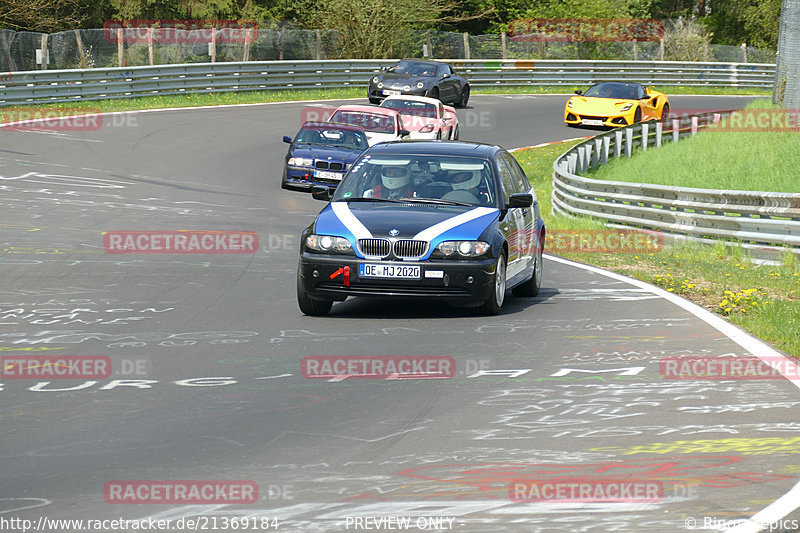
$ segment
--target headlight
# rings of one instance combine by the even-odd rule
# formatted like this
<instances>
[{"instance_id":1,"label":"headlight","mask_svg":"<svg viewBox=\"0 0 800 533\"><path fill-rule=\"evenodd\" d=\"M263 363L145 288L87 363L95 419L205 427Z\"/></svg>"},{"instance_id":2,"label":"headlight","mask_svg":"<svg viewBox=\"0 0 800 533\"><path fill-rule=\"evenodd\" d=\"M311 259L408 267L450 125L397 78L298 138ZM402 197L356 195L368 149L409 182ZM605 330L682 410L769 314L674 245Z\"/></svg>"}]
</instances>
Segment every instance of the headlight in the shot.
<instances>
[{"instance_id":1,"label":"headlight","mask_svg":"<svg viewBox=\"0 0 800 533\"><path fill-rule=\"evenodd\" d=\"M384 87L384 83L383 82L379 82L376 87L380 89Z\"/></svg>"},{"instance_id":2,"label":"headlight","mask_svg":"<svg viewBox=\"0 0 800 533\"><path fill-rule=\"evenodd\" d=\"M422 82L418 82L417 84L417 88L422 88L424 87L424 83Z\"/></svg>"},{"instance_id":3,"label":"headlight","mask_svg":"<svg viewBox=\"0 0 800 533\"><path fill-rule=\"evenodd\" d=\"M571 98L569 101L568 99L567 106L570 108L574 107L573 106L573 102Z\"/></svg>"},{"instance_id":4,"label":"headlight","mask_svg":"<svg viewBox=\"0 0 800 533\"><path fill-rule=\"evenodd\" d=\"M632 103L628 103L621 108L620 111L625 112L623 111L628 111L633 105Z\"/></svg>"},{"instance_id":5,"label":"headlight","mask_svg":"<svg viewBox=\"0 0 800 533\"><path fill-rule=\"evenodd\" d=\"M375 83L377 83L379 80L380 79L376 76L372 78L372 82Z\"/></svg>"},{"instance_id":6,"label":"headlight","mask_svg":"<svg viewBox=\"0 0 800 533\"><path fill-rule=\"evenodd\" d=\"M403 87L403 90L406 91L410 91L411 89L412 88L408 85L407 85Z\"/></svg>"},{"instance_id":7,"label":"headlight","mask_svg":"<svg viewBox=\"0 0 800 533\"><path fill-rule=\"evenodd\" d=\"M352 247L349 241L345 238L330 236L308 235L305 242L307 248L316 252L345 254L352 253Z\"/></svg>"},{"instance_id":8,"label":"headlight","mask_svg":"<svg viewBox=\"0 0 800 533\"><path fill-rule=\"evenodd\" d=\"M490 245L482 241L446 241L439 244L430 257L447 258L459 257L464 258L472 258L479 257L487 253L490 249Z\"/></svg>"},{"instance_id":9,"label":"headlight","mask_svg":"<svg viewBox=\"0 0 800 533\"><path fill-rule=\"evenodd\" d=\"M434 125L432 124L428 124L419 130L420 133L428 133L433 131L434 129Z\"/></svg>"},{"instance_id":10,"label":"headlight","mask_svg":"<svg viewBox=\"0 0 800 533\"><path fill-rule=\"evenodd\" d=\"M303 158L290 158L287 163L292 166L309 167L313 167L314 164L313 159Z\"/></svg>"}]
</instances>

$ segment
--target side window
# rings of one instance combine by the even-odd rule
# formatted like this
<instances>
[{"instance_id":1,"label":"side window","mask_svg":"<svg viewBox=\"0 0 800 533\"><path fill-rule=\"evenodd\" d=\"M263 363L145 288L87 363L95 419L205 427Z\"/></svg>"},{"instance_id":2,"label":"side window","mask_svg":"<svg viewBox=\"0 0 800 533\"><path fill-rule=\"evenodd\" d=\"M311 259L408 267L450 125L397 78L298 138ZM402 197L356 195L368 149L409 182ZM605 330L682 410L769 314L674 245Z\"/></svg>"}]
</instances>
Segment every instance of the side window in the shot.
<instances>
[{"instance_id":1,"label":"side window","mask_svg":"<svg viewBox=\"0 0 800 533\"><path fill-rule=\"evenodd\" d=\"M532 188L524 172L512 154L503 154L507 159L515 182L517 187L515 192L527 193Z\"/></svg>"},{"instance_id":2,"label":"side window","mask_svg":"<svg viewBox=\"0 0 800 533\"><path fill-rule=\"evenodd\" d=\"M503 156L497 158L497 168L500 179L505 195L505 200L512 194L516 192L516 185L510 167Z\"/></svg>"},{"instance_id":3,"label":"side window","mask_svg":"<svg viewBox=\"0 0 800 533\"><path fill-rule=\"evenodd\" d=\"M444 66L439 66L437 76L440 78L444 76L449 73L448 66L444 65Z\"/></svg>"}]
</instances>

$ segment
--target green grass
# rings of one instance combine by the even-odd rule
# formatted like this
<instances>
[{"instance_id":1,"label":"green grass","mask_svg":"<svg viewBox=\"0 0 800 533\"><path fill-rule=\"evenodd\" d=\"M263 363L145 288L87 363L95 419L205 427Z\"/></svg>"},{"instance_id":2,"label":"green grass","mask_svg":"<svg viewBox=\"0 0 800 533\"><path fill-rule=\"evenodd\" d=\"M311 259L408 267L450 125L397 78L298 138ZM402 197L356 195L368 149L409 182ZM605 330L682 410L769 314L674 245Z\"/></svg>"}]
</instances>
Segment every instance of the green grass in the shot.
<instances>
[{"instance_id":1,"label":"green grass","mask_svg":"<svg viewBox=\"0 0 800 533\"><path fill-rule=\"evenodd\" d=\"M792 254L786 253L781 266L756 265L750 261L745 250L738 248L727 249L724 245L706 246L696 243L686 242L666 245L661 251L650 253L564 253L564 257L611 270L660 286L695 302L716 313L795 357L800 357L800 265ZM513 153L525 170L539 198L548 233L553 236L558 231L604 229L600 221L587 218L573 218L551 215L552 165L554 159L578 141L572 142L518 151ZM761 184L762 176L753 174L751 180ZM653 150L640 157L650 157L659 151ZM647 173L644 180L650 182L652 174ZM670 159L668 167L672 167L674 162Z\"/></svg>"},{"instance_id":2,"label":"green grass","mask_svg":"<svg viewBox=\"0 0 800 533\"><path fill-rule=\"evenodd\" d=\"M362 98L366 100L364 87L353 87L337 89L249 91L238 93L206 93L163 96L153 96L59 103L40 102L34 105L39 108L45 107L77 112L103 112L180 107L245 104L299 100ZM567 94L586 87L577 85L572 87L558 86L505 87L473 88L473 94ZM672 88L660 88L670 94L723 94L762 95L764 91L729 88L705 87L676 87ZM0 106L0 122L4 121L3 115L14 121L18 111L31 110L32 105L24 106Z\"/></svg>"},{"instance_id":3,"label":"green grass","mask_svg":"<svg viewBox=\"0 0 800 533\"><path fill-rule=\"evenodd\" d=\"M726 132L702 131L694 137L675 143L669 143L656 150L638 151L630 158L611 159L607 164L588 174L593 178L621 181L704 188L782 192L797 192L800 188L800 132ZM768 101L757 100L746 107L755 109L773 107ZM676 161L682 162L679 166L674 165Z\"/></svg>"}]
</instances>

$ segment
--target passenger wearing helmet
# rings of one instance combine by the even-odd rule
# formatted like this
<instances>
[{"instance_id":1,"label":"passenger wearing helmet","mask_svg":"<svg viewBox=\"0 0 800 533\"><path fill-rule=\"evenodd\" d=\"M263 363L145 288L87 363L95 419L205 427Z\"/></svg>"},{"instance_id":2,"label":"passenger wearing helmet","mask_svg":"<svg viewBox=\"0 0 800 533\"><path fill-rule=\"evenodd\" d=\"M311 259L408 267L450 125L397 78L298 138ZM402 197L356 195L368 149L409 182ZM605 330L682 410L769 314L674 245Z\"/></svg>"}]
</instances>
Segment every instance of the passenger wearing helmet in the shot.
<instances>
[{"instance_id":1,"label":"passenger wearing helmet","mask_svg":"<svg viewBox=\"0 0 800 533\"><path fill-rule=\"evenodd\" d=\"M381 170L381 183L365 193L365 197L388 199L395 199L412 198L417 196L416 192L413 188L411 181L411 177L407 168L403 166L383 166Z\"/></svg>"},{"instance_id":2,"label":"passenger wearing helmet","mask_svg":"<svg viewBox=\"0 0 800 533\"><path fill-rule=\"evenodd\" d=\"M482 186L482 177L480 171L460 171L450 175L450 180L451 186L454 191L461 190L466 190L473 194L482 203L487 205L490 201L490 197L486 188Z\"/></svg>"}]
</instances>

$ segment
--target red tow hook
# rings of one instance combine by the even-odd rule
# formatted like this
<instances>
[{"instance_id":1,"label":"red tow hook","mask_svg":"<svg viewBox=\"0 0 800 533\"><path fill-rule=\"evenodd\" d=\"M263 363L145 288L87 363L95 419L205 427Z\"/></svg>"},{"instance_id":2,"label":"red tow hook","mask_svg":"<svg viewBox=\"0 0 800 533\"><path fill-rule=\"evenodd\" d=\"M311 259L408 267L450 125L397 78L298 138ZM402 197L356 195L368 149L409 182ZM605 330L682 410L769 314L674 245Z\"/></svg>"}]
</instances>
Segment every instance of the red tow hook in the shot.
<instances>
[{"instance_id":1,"label":"red tow hook","mask_svg":"<svg viewBox=\"0 0 800 533\"><path fill-rule=\"evenodd\" d=\"M346 287L350 287L350 268L349 266L345 266L343 270L344 270L344 286Z\"/></svg>"}]
</instances>

